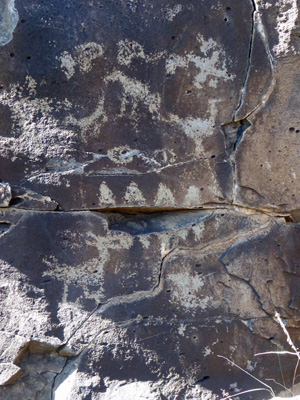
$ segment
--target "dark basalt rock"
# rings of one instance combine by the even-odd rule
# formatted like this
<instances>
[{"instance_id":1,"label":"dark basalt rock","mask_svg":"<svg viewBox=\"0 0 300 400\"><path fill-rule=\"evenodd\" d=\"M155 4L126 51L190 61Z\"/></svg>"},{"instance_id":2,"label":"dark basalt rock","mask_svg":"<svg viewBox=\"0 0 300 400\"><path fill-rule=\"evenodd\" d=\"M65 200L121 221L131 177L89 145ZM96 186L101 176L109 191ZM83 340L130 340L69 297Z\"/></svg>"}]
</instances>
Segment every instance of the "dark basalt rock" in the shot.
<instances>
[{"instance_id":1,"label":"dark basalt rock","mask_svg":"<svg viewBox=\"0 0 300 400\"><path fill-rule=\"evenodd\" d=\"M273 316L279 313L296 346L299 335L299 228L299 153L299 38L297 0L268 0L156 1L108 0L70 1L16 0L17 13L12 0L0 0L0 398L4 400L103 400L122 399L153 400L216 399L258 387L253 378L219 357L225 357L260 380L270 379L289 388L293 387L294 358L287 355L254 357L256 353L289 349L284 332ZM268 399L273 393L257 391L246 394L249 399ZM281 385L272 385L277 396L282 389ZM299 393L298 376L292 393Z\"/></svg>"},{"instance_id":2,"label":"dark basalt rock","mask_svg":"<svg viewBox=\"0 0 300 400\"><path fill-rule=\"evenodd\" d=\"M264 357L256 363L252 355L264 348L274 351L284 338L272 317L277 309L296 328L299 317L297 302L298 272L297 267L299 226L259 214L244 215L236 212L220 210L176 213L168 222L166 215L142 216L136 219L144 222L145 232L141 228L119 229L116 223L110 229L105 215L91 212L71 213L2 211L2 219L11 224L11 229L1 239L1 309L10 311L3 314L1 324L6 333L4 344L9 340L11 344L2 357L1 363L12 363L23 370L25 375L13 385L0 389L1 398L5 399L20 392L20 387L31 380L37 385L39 364L28 370L25 357L19 355L24 345L34 338L42 344L33 353L63 357L66 368L48 376L58 394L64 388L64 398L84 398L80 394L84 386L86 393L122 397L124 383L138 394L140 387L157 397L160 391L168 398L195 396L210 390L219 395L219 388L229 389L237 380L241 389L251 385L251 379L223 364L217 355L233 358L238 365L259 375L265 370L275 379L280 379L280 371L275 363L272 368ZM293 365L285 369L286 381L292 379ZM42 356L43 371L47 371L48 356ZM86 387L92 376L95 386ZM133 226L129 217L123 226ZM14 243L18 243L18 252L13 251Z\"/></svg>"}]
</instances>

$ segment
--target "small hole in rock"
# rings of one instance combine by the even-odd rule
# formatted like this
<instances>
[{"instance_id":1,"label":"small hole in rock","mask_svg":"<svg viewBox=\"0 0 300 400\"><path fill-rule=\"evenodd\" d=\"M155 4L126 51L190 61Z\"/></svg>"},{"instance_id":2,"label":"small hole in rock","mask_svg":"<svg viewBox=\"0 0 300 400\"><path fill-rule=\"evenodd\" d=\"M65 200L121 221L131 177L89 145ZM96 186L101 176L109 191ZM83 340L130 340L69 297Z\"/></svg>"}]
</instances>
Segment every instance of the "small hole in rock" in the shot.
<instances>
[{"instance_id":1,"label":"small hole in rock","mask_svg":"<svg viewBox=\"0 0 300 400\"><path fill-rule=\"evenodd\" d=\"M296 131L296 133L299 133L300 131L298 128Z\"/></svg>"},{"instance_id":2,"label":"small hole in rock","mask_svg":"<svg viewBox=\"0 0 300 400\"><path fill-rule=\"evenodd\" d=\"M10 202L10 206L15 206L20 204L23 203L24 199L23 201L23 198L16 196L15 198L14 196Z\"/></svg>"},{"instance_id":3,"label":"small hole in rock","mask_svg":"<svg viewBox=\"0 0 300 400\"><path fill-rule=\"evenodd\" d=\"M31 56L27 56L27 60L30 60L31 58Z\"/></svg>"},{"instance_id":4,"label":"small hole in rock","mask_svg":"<svg viewBox=\"0 0 300 400\"><path fill-rule=\"evenodd\" d=\"M204 376L203 378L197 381L197 383L201 383L210 379L210 377L208 376Z\"/></svg>"},{"instance_id":5,"label":"small hole in rock","mask_svg":"<svg viewBox=\"0 0 300 400\"><path fill-rule=\"evenodd\" d=\"M226 7L226 11L230 11L232 9L230 7Z\"/></svg>"},{"instance_id":6,"label":"small hole in rock","mask_svg":"<svg viewBox=\"0 0 300 400\"><path fill-rule=\"evenodd\" d=\"M225 22L227 22L227 18L225 16L224 21Z\"/></svg>"},{"instance_id":7,"label":"small hole in rock","mask_svg":"<svg viewBox=\"0 0 300 400\"><path fill-rule=\"evenodd\" d=\"M171 39L174 40L176 39L176 36L171 36Z\"/></svg>"},{"instance_id":8,"label":"small hole in rock","mask_svg":"<svg viewBox=\"0 0 300 400\"><path fill-rule=\"evenodd\" d=\"M212 155L211 158L213 159L217 156L214 155Z\"/></svg>"},{"instance_id":9,"label":"small hole in rock","mask_svg":"<svg viewBox=\"0 0 300 400\"><path fill-rule=\"evenodd\" d=\"M13 58L15 57L15 54L14 53L10 53L10 57Z\"/></svg>"},{"instance_id":10,"label":"small hole in rock","mask_svg":"<svg viewBox=\"0 0 300 400\"><path fill-rule=\"evenodd\" d=\"M283 218L285 219L285 221L289 223L292 222L293 222L293 221L292 217L288 216L287 216Z\"/></svg>"},{"instance_id":11,"label":"small hole in rock","mask_svg":"<svg viewBox=\"0 0 300 400\"><path fill-rule=\"evenodd\" d=\"M289 130L291 132L295 131L295 128L294 127L290 127Z\"/></svg>"}]
</instances>

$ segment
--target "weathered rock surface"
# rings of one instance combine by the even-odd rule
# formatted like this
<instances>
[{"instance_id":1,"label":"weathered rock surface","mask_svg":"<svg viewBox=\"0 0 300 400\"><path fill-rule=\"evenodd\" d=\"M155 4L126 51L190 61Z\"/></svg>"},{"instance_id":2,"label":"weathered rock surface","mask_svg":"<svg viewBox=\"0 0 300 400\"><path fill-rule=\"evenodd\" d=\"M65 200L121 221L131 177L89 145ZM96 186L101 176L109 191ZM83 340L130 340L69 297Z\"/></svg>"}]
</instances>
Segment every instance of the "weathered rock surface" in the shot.
<instances>
[{"instance_id":1,"label":"weathered rock surface","mask_svg":"<svg viewBox=\"0 0 300 400\"><path fill-rule=\"evenodd\" d=\"M194 398L209 389L226 388L238 380L240 386L251 384L248 379L222 364L216 357L220 354L232 359L244 368L256 369L253 354L263 348L276 349L282 336L272 317L277 309L295 327L299 325L299 297L297 289L300 283L298 238L300 227L296 224L287 224L283 218L275 218L259 213L245 214L230 210L173 212L139 216L95 213L90 211L69 213L3 210L0 218L11 227L3 234L0 246L1 263L1 326L5 335L2 340L4 351L1 356L1 363L14 363L25 371L18 383L0 389L1 398L17 398L25 386L30 400L35 386L40 396L52 386L55 394L63 391L65 397L52 398L84 398L89 395L108 398L111 392L123 399L124 383L129 384L128 391L139 390L131 382L140 382L142 392L150 391L156 399L161 391L166 398ZM29 351L29 355L38 353L38 362L31 356L31 368L22 349L33 343L42 343ZM263 374L264 369L269 368L268 376L279 380L280 369L263 364L258 370ZM61 365L66 365L62 373L51 369L52 357ZM19 251L14 251L17 242Z\"/></svg>"},{"instance_id":2,"label":"weathered rock surface","mask_svg":"<svg viewBox=\"0 0 300 400\"><path fill-rule=\"evenodd\" d=\"M6 44L11 41L13 32L17 24L18 20L18 13L14 5L14 0L1 0L0 3L0 46L2 46Z\"/></svg>"},{"instance_id":3,"label":"weathered rock surface","mask_svg":"<svg viewBox=\"0 0 300 400\"><path fill-rule=\"evenodd\" d=\"M0 99L0 400L10 400L211 399L258 387L253 379L217 356L224 356L261 380L270 379L290 387L294 376L294 358L280 355L280 365L274 355L254 357L255 353L289 348L284 334L272 317L279 311L297 347L300 324L300 264L299 129L299 41L298 8L296 0L140 1L127 0L69 1L16 0L19 17L12 1L0 0ZM248 398L267 399L271 394L262 391L247 394ZM277 394L282 387L274 385Z\"/></svg>"}]
</instances>

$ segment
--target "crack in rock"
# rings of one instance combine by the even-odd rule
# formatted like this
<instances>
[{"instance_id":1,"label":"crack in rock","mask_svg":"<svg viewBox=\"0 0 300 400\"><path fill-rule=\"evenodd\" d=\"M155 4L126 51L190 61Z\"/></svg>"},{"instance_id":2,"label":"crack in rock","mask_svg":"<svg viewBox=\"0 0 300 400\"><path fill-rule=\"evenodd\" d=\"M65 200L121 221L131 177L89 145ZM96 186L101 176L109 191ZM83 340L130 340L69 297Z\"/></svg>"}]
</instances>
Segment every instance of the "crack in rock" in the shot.
<instances>
[{"instance_id":1,"label":"crack in rock","mask_svg":"<svg viewBox=\"0 0 300 400\"><path fill-rule=\"evenodd\" d=\"M255 19L256 5L253 0L250 0L250 4L251 3L253 8L252 15L252 24L250 38L249 44L248 63L244 81L243 86L241 92L239 103L234 113L233 121L236 121L237 115L243 106L247 91L248 80L250 75L251 63L253 52L253 46L255 31Z\"/></svg>"},{"instance_id":2,"label":"crack in rock","mask_svg":"<svg viewBox=\"0 0 300 400\"><path fill-rule=\"evenodd\" d=\"M51 388L50 398L51 400L55 400L55 391L57 379L62 375L63 375L65 369L69 360L70 359L66 358L65 362L61 371L57 373L53 380Z\"/></svg>"},{"instance_id":3,"label":"crack in rock","mask_svg":"<svg viewBox=\"0 0 300 400\"><path fill-rule=\"evenodd\" d=\"M167 251L163 256L159 268L157 282L152 289L144 291L138 291L131 294L113 297L106 302L99 305L74 331L64 345L60 346L59 354L63 356L77 356L83 352L102 332L111 330L118 326L124 326L135 322L139 322L144 318L140 316L125 321L112 323L104 319L100 328L96 328L100 325L96 318L103 316L112 307L124 304L139 302L143 300L155 297L163 291L164 276L167 261L176 253L191 251L191 248L181 248L173 248ZM271 217L266 223L259 226L258 228L250 230L242 234L240 232L221 242L215 240L200 248L195 246L193 250L204 253L211 249L219 250L230 247L248 240L249 238L259 234L270 227L273 221ZM74 349L72 344L77 342L79 337L83 347L79 346L78 350ZM83 331L86 332L85 339L81 337ZM93 326L97 329L88 328Z\"/></svg>"},{"instance_id":4,"label":"crack in rock","mask_svg":"<svg viewBox=\"0 0 300 400\"><path fill-rule=\"evenodd\" d=\"M248 82L250 75L252 66L253 50L254 43L256 31L260 36L262 41L268 58L271 70L272 76L271 83L267 91L263 97L261 101L245 118L248 118L259 109L266 104L272 93L275 87L276 83L275 73L276 61L273 56L270 49L268 40L267 33L263 24L261 18L258 5L256 0L249 0L251 3L253 8L252 17L252 28L250 37L249 48L248 64L245 77L244 83L241 92L240 100L238 106L235 111L233 120L237 122L238 115L243 107L244 103L247 93L248 86Z\"/></svg>"},{"instance_id":5,"label":"crack in rock","mask_svg":"<svg viewBox=\"0 0 300 400\"><path fill-rule=\"evenodd\" d=\"M12 398L21 398L19 394L24 392L24 396L28 396L28 389L36 393L38 399L53 398L53 388L55 384L55 379L62 371L68 360L58 354L58 347L51 344L34 340L30 340L29 342L25 343L20 350L12 363L0 363L0 397L5 399ZM15 384L8 388L7 385ZM12 396L7 398L7 395Z\"/></svg>"},{"instance_id":6,"label":"crack in rock","mask_svg":"<svg viewBox=\"0 0 300 400\"><path fill-rule=\"evenodd\" d=\"M58 353L63 356L67 356L71 355L74 356L79 354L97 338L101 332L112 329L118 326L134 322L135 321L139 321L141 317L131 319L124 322L111 324L110 326L106 326L95 333L92 339L79 353L75 354L68 349L68 345L72 339L81 329L84 325L88 324L91 319L97 314L103 314L111 307L118 305L122 303L126 303L126 304L135 302L140 301L144 299L154 297L161 292L161 279L164 265L168 257L178 249L170 249L163 257L159 269L157 282L153 288L147 291L140 291L127 295L117 296L111 299L104 303L99 304L95 310L80 324L65 343L59 347Z\"/></svg>"},{"instance_id":7,"label":"crack in rock","mask_svg":"<svg viewBox=\"0 0 300 400\"><path fill-rule=\"evenodd\" d=\"M244 233L239 232L231 236L227 239L222 241L215 240L208 243L204 246L200 247L196 246L192 248L198 252L203 252L209 249L218 249L226 247L229 250L233 246L243 243L253 237L270 228L274 220L269 219L265 224L261 225L257 228L247 231ZM177 251L189 251L192 249L189 247L180 247Z\"/></svg>"},{"instance_id":8,"label":"crack in rock","mask_svg":"<svg viewBox=\"0 0 300 400\"><path fill-rule=\"evenodd\" d=\"M162 259L160 266L160 267L157 284L153 287L152 292L156 292L158 288L160 292L161 281L162 279L162 276L164 265L167 259L170 255L174 253L177 249L172 249L166 253Z\"/></svg>"},{"instance_id":9,"label":"crack in rock","mask_svg":"<svg viewBox=\"0 0 300 400\"><path fill-rule=\"evenodd\" d=\"M226 150L229 156L232 167L233 175L233 191L232 195L233 203L237 203L237 198L239 186L238 184L236 163L234 157L237 148L243 138L244 132L252 125L248 120L249 117L266 103L274 89L276 82L274 75L275 65L275 61L270 50L265 29L262 23L256 0L250 0L253 8L252 17L252 25L249 44L249 48L248 63L239 103L234 113L233 120L231 123L222 125L222 130L224 134ZM261 103L256 106L244 119L239 120L238 115L242 108L243 108L247 93L248 87L248 83L251 71L255 36L256 31L258 32L263 42L269 60L272 73L272 82L266 93L263 97Z\"/></svg>"},{"instance_id":10,"label":"crack in rock","mask_svg":"<svg viewBox=\"0 0 300 400\"><path fill-rule=\"evenodd\" d=\"M227 124L222 125L221 128L223 132L225 139L225 145L226 151L229 156L229 157L234 153L236 152L237 148L241 141L243 137L245 131L251 126L250 122L246 119L245 119L237 121L233 121Z\"/></svg>"},{"instance_id":11,"label":"crack in rock","mask_svg":"<svg viewBox=\"0 0 300 400\"><path fill-rule=\"evenodd\" d=\"M251 282L246 279L234 274L234 273L229 272L229 271L226 265L222 260L222 257L220 260L227 274L233 278L237 280L239 280L247 284L248 288L249 286L251 290L254 294L257 299L257 300L262 311L266 313L266 315L272 315L269 313L264 309L262 301L258 293L252 285Z\"/></svg>"},{"instance_id":12,"label":"crack in rock","mask_svg":"<svg viewBox=\"0 0 300 400\"><path fill-rule=\"evenodd\" d=\"M195 223L203 223L212 216L213 212L210 210L183 210L179 211L173 210L175 211L169 211L158 213L142 214L117 214L107 215L108 225L109 230L129 233L131 235L146 235L154 233L159 233L178 230L185 228Z\"/></svg>"},{"instance_id":13,"label":"crack in rock","mask_svg":"<svg viewBox=\"0 0 300 400\"><path fill-rule=\"evenodd\" d=\"M261 103L257 105L255 109L249 113L247 117L251 115L259 109L264 106L269 99L274 89L276 84L275 71L276 65L276 61L272 54L270 49L268 40L267 33L262 22L261 17L258 6L256 0L251 0L253 4L254 9L253 18L254 23L254 27L259 34L263 42L268 58L271 70L272 76L271 83L266 93L263 97Z\"/></svg>"}]
</instances>

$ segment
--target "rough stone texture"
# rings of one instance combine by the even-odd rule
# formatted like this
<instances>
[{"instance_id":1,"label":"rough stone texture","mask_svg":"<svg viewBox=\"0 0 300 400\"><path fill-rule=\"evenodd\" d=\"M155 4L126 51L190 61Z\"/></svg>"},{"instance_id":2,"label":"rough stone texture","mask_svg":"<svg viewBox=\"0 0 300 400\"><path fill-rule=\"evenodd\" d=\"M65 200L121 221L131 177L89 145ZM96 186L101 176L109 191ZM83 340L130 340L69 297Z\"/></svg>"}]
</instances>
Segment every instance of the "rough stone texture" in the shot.
<instances>
[{"instance_id":1,"label":"rough stone texture","mask_svg":"<svg viewBox=\"0 0 300 400\"><path fill-rule=\"evenodd\" d=\"M11 383L18 378L21 374L21 369L17 366L13 364L9 363L1 363L0 366L0 382L1 386L3 386Z\"/></svg>"},{"instance_id":2,"label":"rough stone texture","mask_svg":"<svg viewBox=\"0 0 300 400\"><path fill-rule=\"evenodd\" d=\"M20 23L12 1L1 0L0 6L0 81L0 398L4 400L78 400L145 399L155 400L214 399L222 396L223 389L231 395L260 386L251 377L217 356L224 356L261 380L272 379L291 388L295 367L294 356L253 356L264 351L290 350L280 326L274 321L275 312L279 312L297 347L300 329L300 279L299 114L299 41L298 8L296 0L192 0L181 2L158 0L143 2L138 0L68 1L16 0ZM270 393L261 391L246 394L248 399L269 399ZM276 395L283 388L272 383ZM300 393L296 384L294 394Z\"/></svg>"},{"instance_id":3,"label":"rough stone texture","mask_svg":"<svg viewBox=\"0 0 300 400\"><path fill-rule=\"evenodd\" d=\"M0 207L5 207L3 208L9 207L12 198L11 187L6 183L0 183Z\"/></svg>"}]
</instances>

